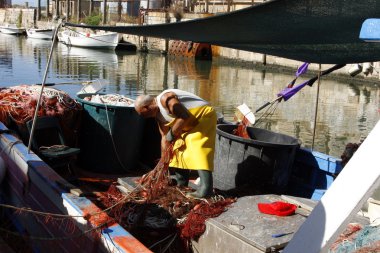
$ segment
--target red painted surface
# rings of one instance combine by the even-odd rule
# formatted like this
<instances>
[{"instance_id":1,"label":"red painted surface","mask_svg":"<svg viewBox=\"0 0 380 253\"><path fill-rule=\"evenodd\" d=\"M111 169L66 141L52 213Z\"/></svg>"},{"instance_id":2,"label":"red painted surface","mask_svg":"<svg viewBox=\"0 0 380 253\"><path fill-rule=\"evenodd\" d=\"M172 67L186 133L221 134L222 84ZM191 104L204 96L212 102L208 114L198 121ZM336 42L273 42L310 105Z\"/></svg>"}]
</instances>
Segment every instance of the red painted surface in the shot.
<instances>
[{"instance_id":1,"label":"red painted surface","mask_svg":"<svg viewBox=\"0 0 380 253\"><path fill-rule=\"evenodd\" d=\"M62 213L63 204L61 196L62 192L55 182L63 179L47 165L39 161L31 161L29 169L26 175L9 156L5 155L3 158L8 166L8 171L5 186L9 200L9 204L16 206L29 207L33 210L52 213ZM75 237L82 232L76 225L76 220L68 217L66 222L54 220L52 217L42 216L35 216L28 214L15 215L15 217L26 230L26 235L44 238L61 237L74 237L71 239L42 241L40 240L33 240L30 242L43 252L79 252L86 248L86 252L106 252L110 250L100 243L99 236L99 229L85 236ZM108 227L116 224L113 219L94 204L92 203L81 208L85 217L93 227ZM137 253L153 252L148 249L140 242L132 236L120 236L111 239L125 252L139 252ZM36 182L35 183L34 179L42 180Z\"/></svg>"},{"instance_id":2,"label":"red painted surface","mask_svg":"<svg viewBox=\"0 0 380 253\"><path fill-rule=\"evenodd\" d=\"M125 252L132 253L152 253L152 251L151 251L147 248L139 241L136 238L132 237L127 237L123 236L125 237L114 237L113 240L115 242L121 246Z\"/></svg>"},{"instance_id":3,"label":"red painted surface","mask_svg":"<svg viewBox=\"0 0 380 253\"><path fill-rule=\"evenodd\" d=\"M7 190L7 194L11 205L22 207L29 207L33 210L52 213L62 213L55 203L46 194L56 194L57 200L61 198L60 193L56 191L51 186L54 181L50 182L46 182L46 188L51 189L48 193L40 189L41 185L38 186L25 175L13 160L5 156L4 159L8 167L8 171L4 186ZM61 219L55 219L51 217L35 215L26 213L15 212L14 217L27 230L26 235L34 237L48 238L57 237L68 237L80 234L81 230L76 226L76 222L73 218ZM62 240L31 240L31 244L38 248L44 252L79 252L85 247L88 249L99 249L98 240L92 240L86 236L76 237L75 238ZM37 168L48 171L50 168L46 165L42 165ZM49 173L53 178L57 178L55 173ZM98 252L92 250L88 252ZM30 170L36 170L30 168Z\"/></svg>"},{"instance_id":4,"label":"red painted surface","mask_svg":"<svg viewBox=\"0 0 380 253\"><path fill-rule=\"evenodd\" d=\"M84 218L90 222L94 227L96 227L107 224L110 225L110 223L114 223L113 219L112 219L104 212L102 212L102 210L96 206L92 204L83 209L83 214Z\"/></svg>"}]
</instances>

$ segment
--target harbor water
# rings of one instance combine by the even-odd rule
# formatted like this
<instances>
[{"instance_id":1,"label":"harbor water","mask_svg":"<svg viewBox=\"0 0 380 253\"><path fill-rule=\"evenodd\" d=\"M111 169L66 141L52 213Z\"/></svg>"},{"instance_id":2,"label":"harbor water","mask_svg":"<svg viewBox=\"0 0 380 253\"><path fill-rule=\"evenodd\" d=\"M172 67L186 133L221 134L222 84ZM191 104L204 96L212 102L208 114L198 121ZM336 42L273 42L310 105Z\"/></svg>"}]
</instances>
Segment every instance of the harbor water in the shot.
<instances>
[{"instance_id":1,"label":"harbor water","mask_svg":"<svg viewBox=\"0 0 380 253\"><path fill-rule=\"evenodd\" d=\"M58 43L54 50L46 82L56 83L55 87L64 90L74 97L82 87L81 82L92 80L106 80L107 84L101 92L122 94L134 98L141 94L155 95L168 88L177 88L192 92L209 101L226 120L233 120L235 108L244 102L254 111L266 102L274 100L279 92L293 79L295 70L289 71L260 66L235 64L236 62L221 61L214 57L213 61L197 61L193 59L163 55L158 53L145 53L120 50L98 50L70 47ZM380 92L379 81L363 82L353 78L335 79L331 77L322 77L321 82L314 150L338 157L343 153L346 144L350 142L357 143L365 138L379 119ZM41 83L46 68L51 42L10 35L0 34L0 88L16 85ZM312 144L317 87L317 82L311 87L307 86L288 101L280 103L272 115L261 119L259 127L291 136L301 140L303 146L310 148ZM296 81L300 83L314 76L311 72ZM324 70L330 66L321 66Z\"/></svg>"}]
</instances>

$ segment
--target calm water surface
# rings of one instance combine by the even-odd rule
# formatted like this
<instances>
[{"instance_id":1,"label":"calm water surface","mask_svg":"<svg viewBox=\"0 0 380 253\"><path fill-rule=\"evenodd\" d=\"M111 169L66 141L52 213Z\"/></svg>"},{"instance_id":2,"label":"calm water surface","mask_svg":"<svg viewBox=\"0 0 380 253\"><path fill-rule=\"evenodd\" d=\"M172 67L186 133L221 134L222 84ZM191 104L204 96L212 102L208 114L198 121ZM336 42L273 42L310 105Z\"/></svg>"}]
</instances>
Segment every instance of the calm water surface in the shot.
<instances>
[{"instance_id":1,"label":"calm water surface","mask_svg":"<svg viewBox=\"0 0 380 253\"><path fill-rule=\"evenodd\" d=\"M157 94L166 88L178 88L192 92L208 100L228 120L232 120L235 108L245 102L251 109L255 110L268 101L272 101L293 77L292 73L246 67L240 67L233 63L204 62L191 59L168 57L158 54L147 54L124 51L104 51L76 48L69 48L59 43L54 50L47 81L57 83L103 79L109 82L103 91L107 93L119 93L134 98L140 94ZM364 139L379 119L380 90L378 84L355 84L355 79L343 82L323 78L321 85L314 150L340 157L347 142L358 142ZM29 39L25 37L0 34L0 87L22 84L30 84L41 83L45 70L51 44L47 41ZM287 102L280 103L273 115L263 120L259 126L276 132L280 132L300 139L304 147L311 147L313 131L317 84L312 87L306 87ZM67 92L74 98L82 86L81 84L59 84L55 86Z\"/></svg>"}]
</instances>

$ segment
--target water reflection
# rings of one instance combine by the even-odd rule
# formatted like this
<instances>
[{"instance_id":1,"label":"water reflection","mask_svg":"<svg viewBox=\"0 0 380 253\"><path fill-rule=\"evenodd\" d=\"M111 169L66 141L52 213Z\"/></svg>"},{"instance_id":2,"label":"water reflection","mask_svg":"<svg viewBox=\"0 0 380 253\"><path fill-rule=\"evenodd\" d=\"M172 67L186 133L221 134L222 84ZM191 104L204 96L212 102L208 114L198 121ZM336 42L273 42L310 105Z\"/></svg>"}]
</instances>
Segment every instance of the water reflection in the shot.
<instances>
[{"instance_id":1,"label":"water reflection","mask_svg":"<svg viewBox=\"0 0 380 253\"><path fill-rule=\"evenodd\" d=\"M58 43L53 54L52 63L48 76L47 82L63 82L81 80L108 79L110 84L105 88L105 92L124 94L133 97L143 93L155 95L168 88L178 88L192 92L208 100L230 121L233 117L233 113L236 107L244 102L254 110L277 97L277 93L283 89L294 77L294 73L285 73L276 70L250 67L240 67L233 63L214 61L210 62L178 57L122 51L102 51L89 49L69 47ZM321 83L317 123L315 150L338 156L342 154L345 145L349 142L358 142L366 137L379 118L379 87L373 84L356 84L353 79L350 83L324 78ZM21 83L36 83L41 82L45 68L51 44L47 41L37 41L20 37L0 35L0 70L2 74L2 86ZM300 139L305 146L310 147L312 140L317 84L312 87L307 87L286 102L280 103L271 117L263 121L260 127L290 135ZM57 87L65 90L73 97L82 85L75 85L57 85ZM297 83L307 80L300 78Z\"/></svg>"}]
</instances>

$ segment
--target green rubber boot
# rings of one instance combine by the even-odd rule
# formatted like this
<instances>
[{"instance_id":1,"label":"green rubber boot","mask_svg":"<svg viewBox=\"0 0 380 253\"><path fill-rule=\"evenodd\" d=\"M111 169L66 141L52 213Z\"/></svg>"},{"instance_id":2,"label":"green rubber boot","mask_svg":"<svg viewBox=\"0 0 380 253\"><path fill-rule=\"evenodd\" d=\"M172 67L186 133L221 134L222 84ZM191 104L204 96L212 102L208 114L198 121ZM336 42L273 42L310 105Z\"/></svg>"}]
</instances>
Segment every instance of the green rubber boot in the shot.
<instances>
[{"instance_id":1,"label":"green rubber boot","mask_svg":"<svg viewBox=\"0 0 380 253\"><path fill-rule=\"evenodd\" d=\"M213 180L212 173L211 171L203 170L198 170L198 174L200 178L200 184L197 190L194 192L188 194L188 197L199 198L203 198L211 196L213 193Z\"/></svg>"},{"instance_id":2,"label":"green rubber boot","mask_svg":"<svg viewBox=\"0 0 380 253\"><path fill-rule=\"evenodd\" d=\"M178 186L188 186L189 181L190 171L186 169L176 169L174 170L175 174L175 178Z\"/></svg>"}]
</instances>

